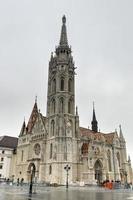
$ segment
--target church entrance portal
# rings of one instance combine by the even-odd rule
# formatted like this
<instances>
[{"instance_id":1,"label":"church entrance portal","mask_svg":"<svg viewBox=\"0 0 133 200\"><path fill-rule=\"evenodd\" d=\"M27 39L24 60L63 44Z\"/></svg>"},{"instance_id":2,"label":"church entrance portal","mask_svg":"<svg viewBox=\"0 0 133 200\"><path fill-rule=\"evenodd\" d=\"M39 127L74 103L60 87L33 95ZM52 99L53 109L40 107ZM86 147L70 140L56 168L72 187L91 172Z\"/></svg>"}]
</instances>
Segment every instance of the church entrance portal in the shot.
<instances>
[{"instance_id":1,"label":"church entrance portal","mask_svg":"<svg viewBox=\"0 0 133 200\"><path fill-rule=\"evenodd\" d=\"M32 175L32 180L34 180L35 176L36 168L34 163L30 163L28 167L28 182L30 182L31 178Z\"/></svg>"},{"instance_id":2,"label":"church entrance portal","mask_svg":"<svg viewBox=\"0 0 133 200\"><path fill-rule=\"evenodd\" d=\"M100 161L98 159L95 163L94 167L95 173L95 180L97 180L97 182L99 185L102 181L102 165Z\"/></svg>"}]
</instances>

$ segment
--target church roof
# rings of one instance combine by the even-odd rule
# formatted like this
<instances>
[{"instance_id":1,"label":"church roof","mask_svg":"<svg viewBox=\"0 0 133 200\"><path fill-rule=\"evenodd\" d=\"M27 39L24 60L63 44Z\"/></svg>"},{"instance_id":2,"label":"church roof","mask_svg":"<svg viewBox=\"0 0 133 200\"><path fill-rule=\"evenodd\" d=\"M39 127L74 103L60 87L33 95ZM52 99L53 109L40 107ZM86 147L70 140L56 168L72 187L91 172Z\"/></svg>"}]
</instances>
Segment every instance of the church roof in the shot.
<instances>
[{"instance_id":1,"label":"church roof","mask_svg":"<svg viewBox=\"0 0 133 200\"><path fill-rule=\"evenodd\" d=\"M3 136L1 137L0 138L0 147L3 147L15 149L17 147L18 139L19 138L8 136Z\"/></svg>"},{"instance_id":2,"label":"church roof","mask_svg":"<svg viewBox=\"0 0 133 200\"><path fill-rule=\"evenodd\" d=\"M81 135L82 136L90 136L88 135L92 134L92 130L82 127L80 127Z\"/></svg>"},{"instance_id":3,"label":"church roof","mask_svg":"<svg viewBox=\"0 0 133 200\"><path fill-rule=\"evenodd\" d=\"M23 135L32 133L32 130L35 124L38 117L40 117L44 126L45 126L46 122L46 120L47 118L43 116L40 112L40 110L38 110L37 102L36 100L32 110L29 120L27 125L26 127L25 119L22 125L21 132L20 130L20 135L18 136L23 136Z\"/></svg>"},{"instance_id":4,"label":"church roof","mask_svg":"<svg viewBox=\"0 0 133 200\"><path fill-rule=\"evenodd\" d=\"M38 110L37 103L35 100L35 103L30 117L27 125L27 130L29 134L31 132L33 127L38 115Z\"/></svg>"},{"instance_id":5,"label":"church roof","mask_svg":"<svg viewBox=\"0 0 133 200\"><path fill-rule=\"evenodd\" d=\"M108 143L111 144L113 143L113 140L116 133L114 132L108 133L94 132L92 130L82 127L80 127L80 132L82 137L85 137L83 136L90 138L88 139L103 141L103 140Z\"/></svg>"},{"instance_id":6,"label":"church roof","mask_svg":"<svg viewBox=\"0 0 133 200\"><path fill-rule=\"evenodd\" d=\"M104 136L105 138L107 143L112 144L116 133L114 132L106 134L104 132Z\"/></svg>"}]
</instances>

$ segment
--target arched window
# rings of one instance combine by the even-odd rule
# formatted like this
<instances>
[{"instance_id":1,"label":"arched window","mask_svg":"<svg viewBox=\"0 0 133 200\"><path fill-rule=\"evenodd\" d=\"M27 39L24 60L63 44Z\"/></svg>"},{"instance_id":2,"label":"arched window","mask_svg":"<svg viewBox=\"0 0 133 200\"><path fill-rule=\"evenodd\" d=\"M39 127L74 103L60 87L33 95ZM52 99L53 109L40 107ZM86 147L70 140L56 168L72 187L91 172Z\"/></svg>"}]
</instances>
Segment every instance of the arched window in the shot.
<instances>
[{"instance_id":1,"label":"arched window","mask_svg":"<svg viewBox=\"0 0 133 200\"><path fill-rule=\"evenodd\" d=\"M30 163L28 167L28 170L29 174L33 173L33 179L35 177L36 167L34 163Z\"/></svg>"},{"instance_id":2,"label":"arched window","mask_svg":"<svg viewBox=\"0 0 133 200\"><path fill-rule=\"evenodd\" d=\"M52 166L50 164L49 169L49 174L52 174Z\"/></svg>"},{"instance_id":3,"label":"arched window","mask_svg":"<svg viewBox=\"0 0 133 200\"><path fill-rule=\"evenodd\" d=\"M55 121L53 119L51 122L51 136L54 136L55 128Z\"/></svg>"},{"instance_id":4,"label":"arched window","mask_svg":"<svg viewBox=\"0 0 133 200\"><path fill-rule=\"evenodd\" d=\"M55 113L55 108L56 106L55 99L52 100L52 106L51 108L52 110L51 109L52 113Z\"/></svg>"},{"instance_id":5,"label":"arched window","mask_svg":"<svg viewBox=\"0 0 133 200\"><path fill-rule=\"evenodd\" d=\"M53 79L52 84L52 92L56 92L56 79Z\"/></svg>"},{"instance_id":6,"label":"arched window","mask_svg":"<svg viewBox=\"0 0 133 200\"><path fill-rule=\"evenodd\" d=\"M71 101L69 99L68 106L68 113L71 113Z\"/></svg>"},{"instance_id":7,"label":"arched window","mask_svg":"<svg viewBox=\"0 0 133 200\"><path fill-rule=\"evenodd\" d=\"M64 91L64 78L61 78L60 85L60 90L63 91Z\"/></svg>"},{"instance_id":8,"label":"arched window","mask_svg":"<svg viewBox=\"0 0 133 200\"><path fill-rule=\"evenodd\" d=\"M117 157L119 168L120 166L120 155L118 151L117 153Z\"/></svg>"},{"instance_id":9,"label":"arched window","mask_svg":"<svg viewBox=\"0 0 133 200\"><path fill-rule=\"evenodd\" d=\"M101 184L102 178L102 168L103 168L102 164L100 160L97 160L94 165L95 173L95 178L99 184L100 182Z\"/></svg>"},{"instance_id":10,"label":"arched window","mask_svg":"<svg viewBox=\"0 0 133 200\"><path fill-rule=\"evenodd\" d=\"M68 102L68 113L72 113L73 100L72 102L71 98Z\"/></svg>"},{"instance_id":11,"label":"arched window","mask_svg":"<svg viewBox=\"0 0 133 200\"><path fill-rule=\"evenodd\" d=\"M71 92L72 92L72 80L70 78L68 81L68 91Z\"/></svg>"},{"instance_id":12,"label":"arched window","mask_svg":"<svg viewBox=\"0 0 133 200\"><path fill-rule=\"evenodd\" d=\"M112 171L111 162L111 153L109 149L107 152L108 165L109 172L110 171Z\"/></svg>"},{"instance_id":13,"label":"arched window","mask_svg":"<svg viewBox=\"0 0 133 200\"><path fill-rule=\"evenodd\" d=\"M59 106L59 112L62 113L64 112L64 101L63 96L61 99L60 97Z\"/></svg>"},{"instance_id":14,"label":"arched window","mask_svg":"<svg viewBox=\"0 0 133 200\"><path fill-rule=\"evenodd\" d=\"M50 160L52 157L53 146L51 142L50 147Z\"/></svg>"},{"instance_id":15,"label":"arched window","mask_svg":"<svg viewBox=\"0 0 133 200\"><path fill-rule=\"evenodd\" d=\"M81 148L81 153L84 155L88 154L88 144L87 143L83 143L82 147Z\"/></svg>"},{"instance_id":16,"label":"arched window","mask_svg":"<svg viewBox=\"0 0 133 200\"><path fill-rule=\"evenodd\" d=\"M67 148L65 144L64 149L64 160L68 161L67 160Z\"/></svg>"}]
</instances>

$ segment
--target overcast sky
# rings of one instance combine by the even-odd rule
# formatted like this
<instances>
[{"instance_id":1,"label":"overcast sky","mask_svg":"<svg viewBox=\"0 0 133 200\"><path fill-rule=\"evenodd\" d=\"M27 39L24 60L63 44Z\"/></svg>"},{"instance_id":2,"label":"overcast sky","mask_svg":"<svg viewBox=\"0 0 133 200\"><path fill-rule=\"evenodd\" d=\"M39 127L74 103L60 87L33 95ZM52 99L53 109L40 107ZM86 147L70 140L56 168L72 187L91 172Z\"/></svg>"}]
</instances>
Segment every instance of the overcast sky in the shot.
<instances>
[{"instance_id":1,"label":"overcast sky","mask_svg":"<svg viewBox=\"0 0 133 200\"><path fill-rule=\"evenodd\" d=\"M27 123L37 94L38 98L38 107L45 116L46 110L47 82L48 72L48 64L50 57L51 51L54 51L59 42L62 21L61 20L63 14L65 14L67 19L67 25L68 39L69 43L72 47L73 55L77 74L76 77L76 104L79 108L80 126L89 127L92 117L92 102L95 101L96 116L99 124L99 129L103 132L110 132L116 129L119 131L119 124L122 124L123 133L127 143L128 152L133 160L132 146L133 138L133 45L133 0L53 0L0 0L0 135L5 135L18 136L25 116Z\"/></svg>"}]
</instances>

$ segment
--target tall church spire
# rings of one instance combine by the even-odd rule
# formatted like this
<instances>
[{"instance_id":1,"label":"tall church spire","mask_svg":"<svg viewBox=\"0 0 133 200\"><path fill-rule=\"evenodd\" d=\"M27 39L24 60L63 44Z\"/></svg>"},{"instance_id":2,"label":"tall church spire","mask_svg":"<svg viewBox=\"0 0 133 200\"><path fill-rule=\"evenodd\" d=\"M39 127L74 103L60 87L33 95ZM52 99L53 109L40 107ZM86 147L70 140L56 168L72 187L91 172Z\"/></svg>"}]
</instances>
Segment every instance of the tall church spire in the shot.
<instances>
[{"instance_id":1,"label":"tall church spire","mask_svg":"<svg viewBox=\"0 0 133 200\"><path fill-rule=\"evenodd\" d=\"M51 133L48 137L53 137L53 135L56 137L58 135L62 136L66 134L65 125L65 120L71 122L69 123L75 124L75 69L73 59L71 52L71 48L68 44L66 26L66 18L64 15L62 18L61 33L60 37L59 44L56 48L55 53L56 54L52 55L49 63L48 86L47 109L47 116L49 119L49 128L52 126L50 121L55 124L54 127L58 126L59 130L59 132L58 133L54 132L54 134ZM73 136L77 137L77 135L73 133ZM76 117L77 122L78 115L76 115ZM49 129L49 134L52 130L50 129ZM74 124L73 126L73 131L74 129Z\"/></svg>"},{"instance_id":2,"label":"tall church spire","mask_svg":"<svg viewBox=\"0 0 133 200\"><path fill-rule=\"evenodd\" d=\"M62 18L62 27L61 32L60 41L59 45L62 46L68 46L67 36L66 23L66 19L65 14Z\"/></svg>"},{"instance_id":3,"label":"tall church spire","mask_svg":"<svg viewBox=\"0 0 133 200\"><path fill-rule=\"evenodd\" d=\"M92 123L92 131L97 132L98 132L98 123L96 119L95 111L94 102L93 103L93 115L91 125Z\"/></svg>"}]
</instances>

